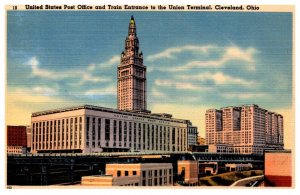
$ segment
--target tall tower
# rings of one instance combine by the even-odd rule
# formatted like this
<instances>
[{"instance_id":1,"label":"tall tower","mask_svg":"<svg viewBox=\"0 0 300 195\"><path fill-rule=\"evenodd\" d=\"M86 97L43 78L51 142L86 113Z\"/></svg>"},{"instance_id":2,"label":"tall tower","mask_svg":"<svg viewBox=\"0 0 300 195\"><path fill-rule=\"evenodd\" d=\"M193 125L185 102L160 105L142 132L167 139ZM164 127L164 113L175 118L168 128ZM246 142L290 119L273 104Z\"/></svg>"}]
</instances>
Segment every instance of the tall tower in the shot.
<instances>
[{"instance_id":1,"label":"tall tower","mask_svg":"<svg viewBox=\"0 0 300 195\"><path fill-rule=\"evenodd\" d=\"M129 25L128 31L128 35L125 41L125 50L121 54L121 62L118 68L118 109L121 110L130 111L143 112L147 111L146 96L146 66L143 65L143 56L142 52L139 52L139 40L136 34L136 24L132 15Z\"/></svg>"}]
</instances>

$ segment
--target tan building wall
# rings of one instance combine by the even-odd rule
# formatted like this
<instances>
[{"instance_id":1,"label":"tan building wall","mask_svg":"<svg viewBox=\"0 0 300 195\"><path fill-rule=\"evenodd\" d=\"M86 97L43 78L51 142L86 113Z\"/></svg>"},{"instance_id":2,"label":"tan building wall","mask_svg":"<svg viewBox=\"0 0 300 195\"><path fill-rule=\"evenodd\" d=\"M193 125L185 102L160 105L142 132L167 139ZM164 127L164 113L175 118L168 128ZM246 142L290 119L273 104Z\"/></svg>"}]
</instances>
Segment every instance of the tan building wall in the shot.
<instances>
[{"instance_id":1,"label":"tan building wall","mask_svg":"<svg viewBox=\"0 0 300 195\"><path fill-rule=\"evenodd\" d=\"M292 155L290 150L286 150L282 151L266 151L265 154L265 161L264 159L265 165L264 164L265 169L264 171L266 183L267 185L276 186L287 187L291 187L293 182L292 173L293 168L292 163Z\"/></svg>"},{"instance_id":2,"label":"tan building wall","mask_svg":"<svg viewBox=\"0 0 300 195\"><path fill-rule=\"evenodd\" d=\"M222 111L214 109L210 109L206 111L206 118L205 116L206 124L206 143L209 144L223 143L223 136L219 138L218 136L218 132L222 131Z\"/></svg>"},{"instance_id":3,"label":"tan building wall","mask_svg":"<svg viewBox=\"0 0 300 195\"><path fill-rule=\"evenodd\" d=\"M178 161L178 175L182 175L184 177L184 181L186 184L193 185L198 185L198 176L199 170L198 165L198 161L182 160L183 161Z\"/></svg>"},{"instance_id":4,"label":"tan building wall","mask_svg":"<svg viewBox=\"0 0 300 195\"><path fill-rule=\"evenodd\" d=\"M138 164L106 164L106 174L102 176L92 176L82 177L82 185L108 186L173 186L173 168L171 163L140 163Z\"/></svg>"}]
</instances>

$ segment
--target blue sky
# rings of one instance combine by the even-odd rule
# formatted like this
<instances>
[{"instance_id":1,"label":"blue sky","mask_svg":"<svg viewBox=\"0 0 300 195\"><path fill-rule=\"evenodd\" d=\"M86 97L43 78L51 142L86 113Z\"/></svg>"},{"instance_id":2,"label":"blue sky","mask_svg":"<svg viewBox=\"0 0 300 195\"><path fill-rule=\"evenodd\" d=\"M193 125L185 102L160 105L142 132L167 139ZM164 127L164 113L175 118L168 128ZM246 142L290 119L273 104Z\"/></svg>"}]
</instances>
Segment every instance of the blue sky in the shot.
<instances>
[{"instance_id":1,"label":"blue sky","mask_svg":"<svg viewBox=\"0 0 300 195\"><path fill-rule=\"evenodd\" d=\"M86 12L8 11L7 19L7 113L15 111L27 115L24 120L13 117L7 117L7 122L14 123L30 121L30 113L36 111L81 104L89 104L117 108L116 75L121 53L124 48L124 43L127 33L130 16L134 15L137 26L137 33L144 56L144 63L147 67L148 108L154 112L162 112L173 113L176 118L183 117L191 120L203 130L204 116L205 109L255 103L264 108L277 112L292 109L292 13L282 13L196 12L124 12L100 11Z\"/></svg>"}]
</instances>

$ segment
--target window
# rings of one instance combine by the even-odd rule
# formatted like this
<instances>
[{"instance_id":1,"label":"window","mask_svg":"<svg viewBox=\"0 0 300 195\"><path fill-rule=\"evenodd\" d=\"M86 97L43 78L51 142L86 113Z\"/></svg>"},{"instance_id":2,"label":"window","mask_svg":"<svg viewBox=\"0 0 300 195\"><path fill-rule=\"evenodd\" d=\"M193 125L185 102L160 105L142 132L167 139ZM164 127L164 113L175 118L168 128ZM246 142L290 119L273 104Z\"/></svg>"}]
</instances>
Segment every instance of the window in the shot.
<instances>
[{"instance_id":1,"label":"window","mask_svg":"<svg viewBox=\"0 0 300 195\"><path fill-rule=\"evenodd\" d=\"M128 171L125 171L125 176L128 176Z\"/></svg>"},{"instance_id":2,"label":"window","mask_svg":"<svg viewBox=\"0 0 300 195\"><path fill-rule=\"evenodd\" d=\"M137 175L137 172L135 171L133 171L133 175Z\"/></svg>"},{"instance_id":3,"label":"window","mask_svg":"<svg viewBox=\"0 0 300 195\"><path fill-rule=\"evenodd\" d=\"M117 171L117 176L120 177L121 175L121 171Z\"/></svg>"},{"instance_id":4,"label":"window","mask_svg":"<svg viewBox=\"0 0 300 195\"><path fill-rule=\"evenodd\" d=\"M86 139L89 140L89 123L90 117L87 117L86 120ZM67 135L68 133L68 125L67 127ZM68 124L68 119L67 122ZM67 139L68 139L68 138L67 137Z\"/></svg>"},{"instance_id":5,"label":"window","mask_svg":"<svg viewBox=\"0 0 300 195\"><path fill-rule=\"evenodd\" d=\"M146 176L146 171L143 171L142 174L143 178L147 177Z\"/></svg>"},{"instance_id":6,"label":"window","mask_svg":"<svg viewBox=\"0 0 300 195\"><path fill-rule=\"evenodd\" d=\"M110 120L109 119L105 119L105 140L110 140Z\"/></svg>"},{"instance_id":7,"label":"window","mask_svg":"<svg viewBox=\"0 0 300 195\"><path fill-rule=\"evenodd\" d=\"M101 118L98 118L98 146L100 146L101 136Z\"/></svg>"}]
</instances>

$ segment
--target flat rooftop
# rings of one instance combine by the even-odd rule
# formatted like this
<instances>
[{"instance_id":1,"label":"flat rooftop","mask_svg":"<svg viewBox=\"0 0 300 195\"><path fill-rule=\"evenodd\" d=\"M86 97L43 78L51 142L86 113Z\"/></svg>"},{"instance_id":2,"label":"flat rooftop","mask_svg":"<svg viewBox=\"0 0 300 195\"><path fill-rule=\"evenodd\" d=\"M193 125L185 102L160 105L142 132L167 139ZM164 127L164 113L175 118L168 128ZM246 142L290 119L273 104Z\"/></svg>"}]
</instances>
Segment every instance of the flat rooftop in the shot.
<instances>
[{"instance_id":1,"label":"flat rooftop","mask_svg":"<svg viewBox=\"0 0 300 195\"><path fill-rule=\"evenodd\" d=\"M107 108L98 106L88 105L79 105L81 106L77 106L62 108L37 112L32 113L31 117L35 117L52 114L60 113L78 110L84 109L89 110L107 112L112 113L125 115L130 116L147 118L151 119L162 120L171 122L184 123L186 124L190 122L189 120L181 119L170 118L168 117L158 115L160 114L142 113L138 113L126 111L121 111L117 109Z\"/></svg>"}]
</instances>

